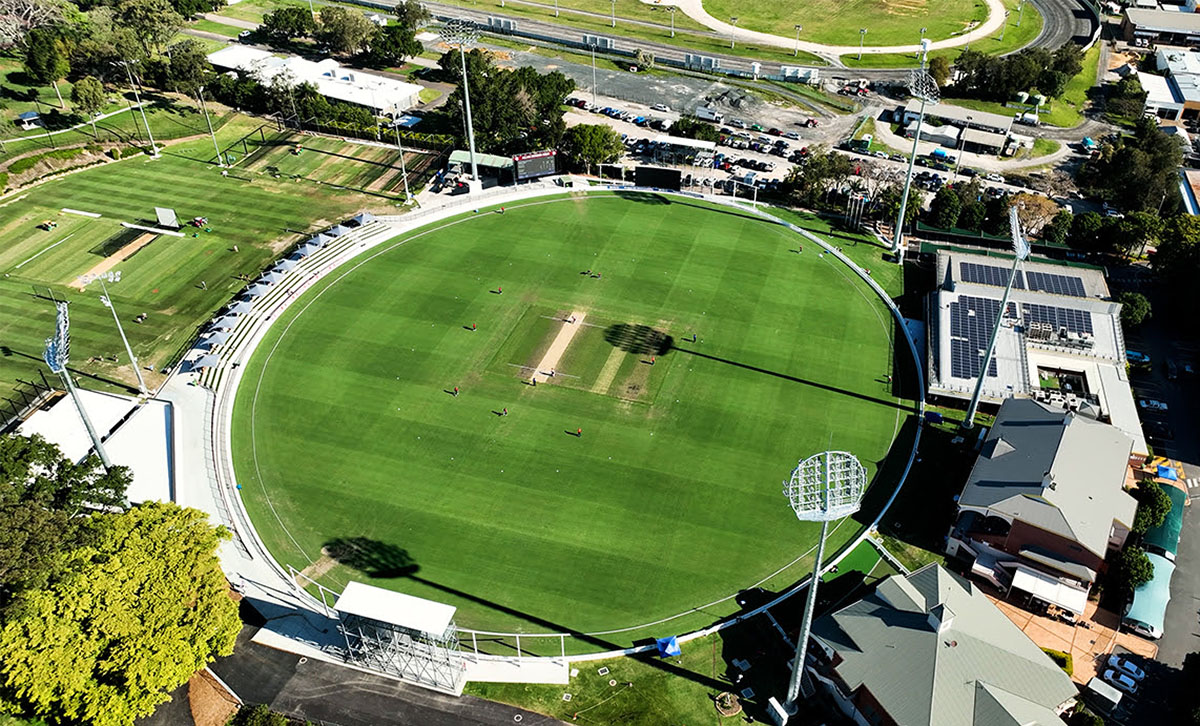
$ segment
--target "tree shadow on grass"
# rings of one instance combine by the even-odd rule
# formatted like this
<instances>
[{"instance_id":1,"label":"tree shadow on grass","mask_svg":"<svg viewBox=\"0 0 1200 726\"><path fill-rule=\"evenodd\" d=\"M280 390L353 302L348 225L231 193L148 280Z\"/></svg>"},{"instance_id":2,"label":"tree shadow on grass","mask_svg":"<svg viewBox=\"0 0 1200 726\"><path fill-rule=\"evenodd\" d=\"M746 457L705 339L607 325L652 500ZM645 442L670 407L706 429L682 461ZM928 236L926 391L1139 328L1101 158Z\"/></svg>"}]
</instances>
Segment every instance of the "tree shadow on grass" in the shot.
<instances>
[{"instance_id":1,"label":"tree shadow on grass","mask_svg":"<svg viewBox=\"0 0 1200 726\"><path fill-rule=\"evenodd\" d=\"M405 548L364 537L334 538L324 544L323 551L339 563L355 569L372 578L404 578L432 588L451 596L478 604L496 612L516 618L546 631L567 634L576 639L604 650L620 650L623 646L564 626L522 611L417 575L420 568ZM653 657L638 657L644 661L673 675L690 679L708 688L723 689L720 682Z\"/></svg>"}]
</instances>

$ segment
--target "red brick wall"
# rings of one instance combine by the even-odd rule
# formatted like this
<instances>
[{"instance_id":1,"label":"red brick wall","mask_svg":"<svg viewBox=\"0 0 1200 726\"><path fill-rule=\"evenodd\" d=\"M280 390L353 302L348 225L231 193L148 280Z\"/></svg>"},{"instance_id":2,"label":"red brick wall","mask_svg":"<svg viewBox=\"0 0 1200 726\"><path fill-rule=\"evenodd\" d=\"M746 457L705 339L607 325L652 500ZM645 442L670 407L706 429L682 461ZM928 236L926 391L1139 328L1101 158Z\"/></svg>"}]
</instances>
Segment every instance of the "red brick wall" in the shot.
<instances>
[{"instance_id":1,"label":"red brick wall","mask_svg":"<svg viewBox=\"0 0 1200 726\"><path fill-rule=\"evenodd\" d=\"M1104 560L1080 545L1060 536L1019 521L1014 521L1011 529L1001 548L1009 554L1018 555L1021 549L1035 547L1051 552L1065 559L1081 564L1098 572L1103 569Z\"/></svg>"}]
</instances>

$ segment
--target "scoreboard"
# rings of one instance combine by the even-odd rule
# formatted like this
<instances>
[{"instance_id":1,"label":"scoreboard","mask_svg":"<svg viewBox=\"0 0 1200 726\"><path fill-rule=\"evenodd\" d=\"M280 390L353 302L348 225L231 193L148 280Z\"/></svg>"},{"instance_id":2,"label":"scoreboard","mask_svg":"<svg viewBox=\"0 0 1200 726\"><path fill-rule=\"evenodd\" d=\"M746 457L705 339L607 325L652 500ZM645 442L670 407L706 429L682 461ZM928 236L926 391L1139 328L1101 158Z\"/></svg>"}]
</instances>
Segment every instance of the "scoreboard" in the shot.
<instances>
[{"instance_id":1,"label":"scoreboard","mask_svg":"<svg viewBox=\"0 0 1200 726\"><path fill-rule=\"evenodd\" d=\"M528 179L555 174L557 173L556 163L557 151L553 150L538 151L513 156L515 171L515 177L518 182Z\"/></svg>"},{"instance_id":2,"label":"scoreboard","mask_svg":"<svg viewBox=\"0 0 1200 726\"><path fill-rule=\"evenodd\" d=\"M682 186L682 170L678 169L643 165L638 165L635 169L635 182L637 186L658 188L679 191Z\"/></svg>"}]
</instances>

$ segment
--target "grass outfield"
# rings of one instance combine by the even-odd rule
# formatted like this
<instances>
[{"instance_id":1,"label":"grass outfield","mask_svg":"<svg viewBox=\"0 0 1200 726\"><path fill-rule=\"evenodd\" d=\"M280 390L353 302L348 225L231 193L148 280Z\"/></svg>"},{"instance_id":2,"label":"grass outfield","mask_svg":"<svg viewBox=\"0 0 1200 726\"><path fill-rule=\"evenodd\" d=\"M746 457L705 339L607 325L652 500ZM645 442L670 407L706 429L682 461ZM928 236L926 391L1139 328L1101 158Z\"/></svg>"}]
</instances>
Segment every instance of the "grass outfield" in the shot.
<instances>
[{"instance_id":1,"label":"grass outfield","mask_svg":"<svg viewBox=\"0 0 1200 726\"><path fill-rule=\"evenodd\" d=\"M349 142L338 139L291 133L266 134L262 142L256 137L249 140L251 152L249 156L239 160L238 166L254 172L300 177L316 182L381 193L403 195L403 176L399 151L391 146ZM404 169L409 175L410 187L415 194L419 184L432 176L432 165L443 157L437 153L406 150L404 154ZM299 147L301 153L292 153Z\"/></svg>"},{"instance_id":2,"label":"grass outfield","mask_svg":"<svg viewBox=\"0 0 1200 726\"><path fill-rule=\"evenodd\" d=\"M212 141L206 137L171 145L157 161L140 156L74 173L21 191L0 202L0 368L0 390L9 391L18 379L31 380L46 366L39 360L44 341L53 329L54 309L50 301L35 296L49 288L72 303L72 368L83 375L83 385L96 386L134 381L128 366L106 361L88 362L93 357L125 356L108 310L99 303L97 283L82 291L68 286L106 260L97 248L121 232L120 223L154 219L154 206L174 207L182 221L198 215L208 217L212 231L182 238L161 236L111 269L121 280L108 285L135 351L143 363L157 368L169 361L190 338L192 331L245 284L236 275L257 273L285 246L300 236L285 229L304 230L343 219L362 208L388 209L386 201L357 193L314 194L311 184L243 174L224 178L204 161L212 157ZM217 133L222 144L230 143L258 125L255 120L238 118ZM61 213L63 207L102 214L98 219ZM35 226L48 219L58 221L58 228L46 232ZM143 311L149 315L145 323L133 324L131 319Z\"/></svg>"},{"instance_id":3,"label":"grass outfield","mask_svg":"<svg viewBox=\"0 0 1200 726\"><path fill-rule=\"evenodd\" d=\"M983 0L810 0L804 3L768 2L743 2L739 0L703 0L704 9L720 21L737 16L739 27L790 37L795 35L794 25L802 25L801 40L832 45L857 45L860 39L859 28L866 28L868 32L865 39L866 45L906 45L918 42L922 26L928 28L927 39L938 40L950 37L986 20L987 8Z\"/></svg>"},{"instance_id":4,"label":"grass outfield","mask_svg":"<svg viewBox=\"0 0 1200 726\"><path fill-rule=\"evenodd\" d=\"M801 578L805 562L771 576L811 551L818 527L799 523L786 506L780 486L799 458L832 447L854 451L874 475L910 409L891 395L883 377L891 371L891 317L866 286L833 260L788 231L730 210L648 194L524 202L501 214L467 215L359 260L313 289L276 323L247 366L236 402L233 437L239 483L255 524L277 560L310 570L332 588L354 578L453 603L462 626L503 631L593 631L636 626L713 602L766 579L770 588ZM588 315L556 366L556 378L534 387L524 380L554 345L571 311ZM835 531L830 547L843 544L860 525L847 521ZM638 325L674 337L670 345L652 344ZM695 616L708 621L737 607L724 602ZM647 632L612 634L604 644L625 644ZM682 620L658 628L681 632Z\"/></svg>"}]
</instances>

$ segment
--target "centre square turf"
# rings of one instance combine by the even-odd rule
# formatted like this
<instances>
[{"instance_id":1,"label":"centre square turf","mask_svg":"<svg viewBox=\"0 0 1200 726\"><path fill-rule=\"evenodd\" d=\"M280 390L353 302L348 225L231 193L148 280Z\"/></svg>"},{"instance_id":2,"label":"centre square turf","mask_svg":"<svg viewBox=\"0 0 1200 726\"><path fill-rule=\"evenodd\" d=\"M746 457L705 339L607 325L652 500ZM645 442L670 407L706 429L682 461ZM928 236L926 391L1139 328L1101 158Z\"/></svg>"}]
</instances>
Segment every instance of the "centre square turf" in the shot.
<instances>
[{"instance_id":1,"label":"centre square turf","mask_svg":"<svg viewBox=\"0 0 1200 726\"><path fill-rule=\"evenodd\" d=\"M912 407L890 392L892 321L883 303L840 262L794 232L735 210L672 197L640 195L567 195L459 217L402 237L330 274L277 321L248 363L236 397L233 436L236 470L248 510L273 555L338 590L351 578L456 605L459 626L504 632L595 631L631 628L708 605L771 577L799 580L812 561L779 571L812 552L819 526L796 521L781 488L799 459L831 448L853 452L873 476ZM533 387L527 378L573 311L587 314L549 381ZM840 542L861 525L848 520L838 525Z\"/></svg>"}]
</instances>

